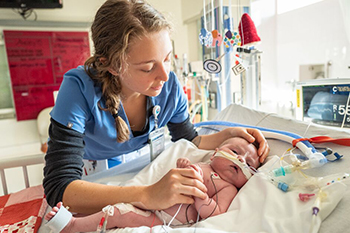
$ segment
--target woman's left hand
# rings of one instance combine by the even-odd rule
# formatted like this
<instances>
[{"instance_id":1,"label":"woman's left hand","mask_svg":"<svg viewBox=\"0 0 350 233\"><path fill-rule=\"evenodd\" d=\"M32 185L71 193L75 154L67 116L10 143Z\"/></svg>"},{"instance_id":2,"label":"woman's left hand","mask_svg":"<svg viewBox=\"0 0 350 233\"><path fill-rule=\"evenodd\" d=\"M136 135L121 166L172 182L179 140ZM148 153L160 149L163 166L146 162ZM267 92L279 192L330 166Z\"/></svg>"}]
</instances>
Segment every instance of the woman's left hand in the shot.
<instances>
[{"instance_id":1,"label":"woman's left hand","mask_svg":"<svg viewBox=\"0 0 350 233\"><path fill-rule=\"evenodd\" d=\"M267 141L260 130L251 128L235 127L231 127L233 128L229 128L231 136L238 136L244 138L251 143L256 142L258 143L258 154L260 157L260 161L261 163L265 160L268 155L270 148L267 142Z\"/></svg>"}]
</instances>

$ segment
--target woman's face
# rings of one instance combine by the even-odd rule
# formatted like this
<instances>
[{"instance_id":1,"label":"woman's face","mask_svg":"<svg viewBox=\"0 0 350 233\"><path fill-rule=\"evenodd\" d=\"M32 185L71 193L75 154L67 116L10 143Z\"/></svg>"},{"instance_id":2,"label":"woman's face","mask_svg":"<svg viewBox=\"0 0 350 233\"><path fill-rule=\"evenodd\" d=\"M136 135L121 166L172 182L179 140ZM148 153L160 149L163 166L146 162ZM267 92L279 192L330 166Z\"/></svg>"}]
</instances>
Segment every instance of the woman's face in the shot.
<instances>
[{"instance_id":1,"label":"woman's face","mask_svg":"<svg viewBox=\"0 0 350 233\"><path fill-rule=\"evenodd\" d=\"M135 94L140 94L148 96L155 96L159 95L165 82L167 81L171 66L171 60L172 46L168 30L161 30L163 31L148 34L139 38L132 39L129 49L126 62L128 65L123 66L121 75L122 93L126 98Z\"/></svg>"}]
</instances>

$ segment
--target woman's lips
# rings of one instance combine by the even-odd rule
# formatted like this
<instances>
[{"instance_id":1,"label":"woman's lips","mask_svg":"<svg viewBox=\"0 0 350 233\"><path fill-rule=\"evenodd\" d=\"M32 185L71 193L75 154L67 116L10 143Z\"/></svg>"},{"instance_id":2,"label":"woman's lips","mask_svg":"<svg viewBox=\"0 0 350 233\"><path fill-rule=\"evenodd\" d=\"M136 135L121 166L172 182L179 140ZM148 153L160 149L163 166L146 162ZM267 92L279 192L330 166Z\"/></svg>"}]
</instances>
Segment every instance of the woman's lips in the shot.
<instances>
[{"instance_id":1,"label":"woman's lips","mask_svg":"<svg viewBox=\"0 0 350 233\"><path fill-rule=\"evenodd\" d=\"M152 87L152 89L157 90L161 90L163 86L164 85L159 85L161 86Z\"/></svg>"}]
</instances>

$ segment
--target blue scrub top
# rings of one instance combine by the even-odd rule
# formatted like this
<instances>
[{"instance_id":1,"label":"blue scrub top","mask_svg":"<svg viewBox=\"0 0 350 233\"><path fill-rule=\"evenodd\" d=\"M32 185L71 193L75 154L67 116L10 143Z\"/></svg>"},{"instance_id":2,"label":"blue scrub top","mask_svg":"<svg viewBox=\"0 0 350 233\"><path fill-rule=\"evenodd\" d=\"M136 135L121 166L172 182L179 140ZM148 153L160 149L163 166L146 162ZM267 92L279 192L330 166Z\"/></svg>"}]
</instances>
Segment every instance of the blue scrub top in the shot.
<instances>
[{"instance_id":1,"label":"blue scrub top","mask_svg":"<svg viewBox=\"0 0 350 233\"><path fill-rule=\"evenodd\" d=\"M149 133L155 129L154 119L153 115L149 116L149 130L145 134L135 137L130 133L130 140L119 144L116 139L115 121L110 112L102 110L97 106L102 97L100 84L96 84L86 73L83 66L80 66L67 72L60 87L55 105L51 113L51 117L59 123L84 134L85 150L84 159L95 160L107 159L111 158L140 149L147 144ZM189 116L186 96L175 74L170 71L169 79L164 85L160 94L155 97L150 97L153 105L159 105L161 109L158 119L159 128L165 126L168 122L175 123L183 123ZM124 120L127 124L131 133L130 125L122 105L121 106L118 113ZM101 106L104 107L104 101L100 101Z\"/></svg>"}]
</instances>

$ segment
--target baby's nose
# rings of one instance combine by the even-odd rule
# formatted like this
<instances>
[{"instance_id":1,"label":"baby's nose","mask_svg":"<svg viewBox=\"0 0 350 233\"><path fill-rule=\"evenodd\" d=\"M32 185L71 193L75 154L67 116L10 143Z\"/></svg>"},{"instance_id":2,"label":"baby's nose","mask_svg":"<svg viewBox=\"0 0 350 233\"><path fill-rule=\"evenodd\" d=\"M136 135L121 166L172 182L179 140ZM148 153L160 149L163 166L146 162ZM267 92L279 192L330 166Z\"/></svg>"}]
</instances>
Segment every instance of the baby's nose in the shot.
<instances>
[{"instance_id":1,"label":"baby's nose","mask_svg":"<svg viewBox=\"0 0 350 233\"><path fill-rule=\"evenodd\" d=\"M238 160L243 163L245 163L246 162L244 157L241 155L237 155Z\"/></svg>"}]
</instances>

